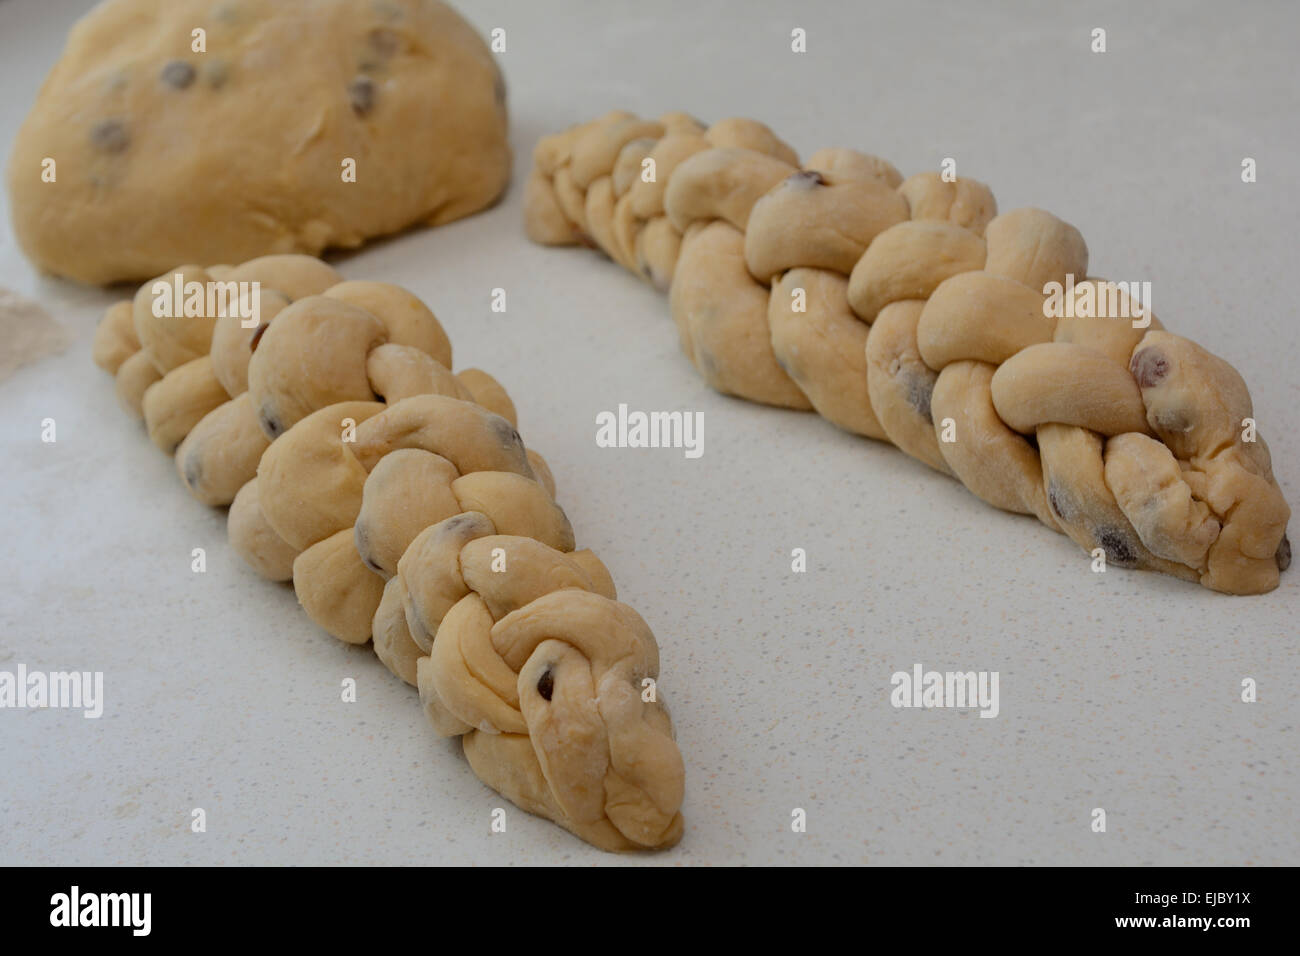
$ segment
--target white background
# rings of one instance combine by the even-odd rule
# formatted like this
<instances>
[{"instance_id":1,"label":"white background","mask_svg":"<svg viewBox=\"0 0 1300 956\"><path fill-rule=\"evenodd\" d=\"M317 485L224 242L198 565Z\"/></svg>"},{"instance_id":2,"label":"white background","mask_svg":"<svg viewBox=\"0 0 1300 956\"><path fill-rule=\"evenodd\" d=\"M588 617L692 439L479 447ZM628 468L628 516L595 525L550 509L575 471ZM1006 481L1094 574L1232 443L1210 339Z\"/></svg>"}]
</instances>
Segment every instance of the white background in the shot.
<instances>
[{"instance_id":1,"label":"white background","mask_svg":"<svg viewBox=\"0 0 1300 956\"><path fill-rule=\"evenodd\" d=\"M956 156L959 172L990 183L1003 210L1040 204L1081 228L1097 275L1151 282L1162 322L1228 358L1245 376L1284 491L1300 502L1295 276L1297 109L1292 47L1300 20L1292 3L516 3L462 3L480 30L505 27L516 182L498 208L450 227L405 235L335 260L346 277L396 281L424 297L450 331L459 367L481 365L503 380L520 409L524 440L548 456L581 545L596 549L662 644L661 691L671 706L688 769L685 838L674 851L649 857L611 857L512 807L477 781L456 748L427 729L415 696L371 655L328 639L298 609L291 589L260 581L225 544L224 514L195 504L89 358L92 330L105 306L123 295L38 277L0 226L0 283L38 298L77 335L71 349L1 382L0 668L104 670L108 709L98 722L67 711L0 711L0 863L460 863L1299 863L1297 570L1270 595L1235 599L1152 573L1090 573L1087 555L1031 519L1002 514L891 447L846 435L814 416L751 405L711 393L680 354L665 298L589 251L535 248L522 235L520 206L530 150L540 135L613 108L762 118L805 156L825 145L875 151L909 174ZM0 4L0 146L4 155L82 1L8 0ZM1000 670L1001 716L890 708L889 675L919 662L939 670ZM635 409L703 411L706 453L690 462L679 451L597 449L594 416L623 402ZM489 834L490 810L506 805L508 833ZM1089 52L1092 27L1108 29L1109 53ZM808 549L809 573L790 573L791 548ZM339 681L356 677L360 702L340 703ZM1239 702L1242 678L1259 680L1259 703ZM490 289L508 290L508 314L489 311ZM1258 184L1240 182L1242 157L1258 160ZM808 30L808 53L788 51L794 26ZM207 810L208 833L189 832L191 808ZM808 833L789 832L793 807L808 810ZM190 572L193 547L208 549L207 574ZM44 417L57 419L58 444L38 440ZM1090 832L1092 808L1108 811L1109 833Z\"/></svg>"}]
</instances>

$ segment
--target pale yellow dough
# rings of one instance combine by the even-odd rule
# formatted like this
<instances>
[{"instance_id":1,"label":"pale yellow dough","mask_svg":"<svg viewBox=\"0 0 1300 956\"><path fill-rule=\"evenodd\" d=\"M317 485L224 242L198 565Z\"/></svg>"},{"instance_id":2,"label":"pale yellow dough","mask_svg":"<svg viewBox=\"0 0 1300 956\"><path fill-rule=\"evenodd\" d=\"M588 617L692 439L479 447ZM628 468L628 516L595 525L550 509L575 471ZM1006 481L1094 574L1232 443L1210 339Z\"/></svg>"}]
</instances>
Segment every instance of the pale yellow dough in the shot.
<instances>
[{"instance_id":1,"label":"pale yellow dough","mask_svg":"<svg viewBox=\"0 0 1300 956\"><path fill-rule=\"evenodd\" d=\"M43 270L91 283L150 278L185 262L240 262L265 254L347 247L418 224L441 224L480 210L502 193L509 176L505 88L494 53L450 6L431 0L106 0L79 21L18 134L8 169L14 230L25 253ZM343 182L344 160L356 161L355 182ZM205 52L193 51L195 29L205 30ZM55 180L43 179L47 158L54 161Z\"/></svg>"},{"instance_id":2,"label":"pale yellow dough","mask_svg":"<svg viewBox=\"0 0 1300 956\"><path fill-rule=\"evenodd\" d=\"M999 508L1033 516L1115 566L1154 569L1234 595L1274 589L1292 554L1285 528L1290 517L1262 437L1242 433L1254 414L1244 380L1229 364L1164 327L1129 299L1125 286L1088 274L1088 248L1077 228L1039 208L998 212L994 195L983 183L924 171L906 180L884 159L842 148L819 150L803 162L761 122L723 119L708 127L677 113L647 123L621 110L544 138L537 145L524 208L527 235L545 244L591 244L668 294L683 349L712 387L750 400L815 411L846 430L891 442L931 467L958 478L979 498ZM633 174L646 157L657 162L656 182L644 184ZM126 397L136 370L128 367L121 379Z\"/></svg>"},{"instance_id":3,"label":"pale yellow dough","mask_svg":"<svg viewBox=\"0 0 1300 956\"><path fill-rule=\"evenodd\" d=\"M178 474L195 497L209 505L229 505L228 540L258 575L288 582L310 619L341 642L372 647L392 673L415 688L435 733L465 737L464 750L474 771L518 806L549 818L601 848L620 851L668 847L682 837L685 767L657 689L659 650L646 622L618 598L610 573L591 550L576 550L575 532L555 496L555 481L544 458L521 441L514 404L499 382L481 369L451 372L452 345L435 314L406 289L380 282L346 281L318 259L286 254L232 266L186 267L185 277L257 278L277 300L252 330L225 316L155 317L153 284L108 311L95 334L94 361L117 377L118 392L161 449L174 452ZM738 246L733 262L744 273Z\"/></svg>"}]
</instances>

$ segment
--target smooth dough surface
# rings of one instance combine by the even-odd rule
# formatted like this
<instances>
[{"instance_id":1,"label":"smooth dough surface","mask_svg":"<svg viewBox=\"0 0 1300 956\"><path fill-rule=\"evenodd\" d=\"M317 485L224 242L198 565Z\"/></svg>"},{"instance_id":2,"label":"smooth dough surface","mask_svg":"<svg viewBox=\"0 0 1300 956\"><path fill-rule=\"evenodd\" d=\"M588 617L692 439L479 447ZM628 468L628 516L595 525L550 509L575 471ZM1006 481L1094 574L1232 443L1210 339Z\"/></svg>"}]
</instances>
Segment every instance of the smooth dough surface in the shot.
<instances>
[{"instance_id":1,"label":"smooth dough surface","mask_svg":"<svg viewBox=\"0 0 1300 956\"><path fill-rule=\"evenodd\" d=\"M154 277L184 262L239 262L266 254L348 247L419 223L440 224L478 211L499 196L510 175L504 86L495 57L474 30L451 8L437 0L106 0L78 22L17 136L7 173L15 232L29 259L49 272L93 283ZM344 160L355 160L355 182L343 182ZM193 50L196 29L205 31L205 53ZM44 181L45 160L54 160L54 182Z\"/></svg>"}]
</instances>

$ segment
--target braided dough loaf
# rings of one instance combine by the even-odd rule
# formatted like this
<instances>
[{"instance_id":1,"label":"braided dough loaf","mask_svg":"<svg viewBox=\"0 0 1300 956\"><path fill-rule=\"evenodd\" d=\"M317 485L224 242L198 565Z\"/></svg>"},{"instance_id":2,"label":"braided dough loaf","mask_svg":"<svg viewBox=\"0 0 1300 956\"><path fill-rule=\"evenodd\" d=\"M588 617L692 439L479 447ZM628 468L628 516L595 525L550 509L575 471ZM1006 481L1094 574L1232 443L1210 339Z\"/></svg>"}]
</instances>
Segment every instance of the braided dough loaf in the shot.
<instances>
[{"instance_id":1,"label":"braided dough loaf","mask_svg":"<svg viewBox=\"0 0 1300 956\"><path fill-rule=\"evenodd\" d=\"M50 272L93 283L152 277L181 262L238 262L261 255L349 247L418 223L440 224L468 215L491 203L504 189L510 170L504 84L494 57L474 30L449 5L429 0L106 0L78 22L16 139L8 174L15 232L29 259ZM206 30L205 52L193 51L195 29ZM45 159L55 160L56 181L43 181ZM355 161L355 181L344 181L344 160Z\"/></svg>"},{"instance_id":2,"label":"braided dough loaf","mask_svg":"<svg viewBox=\"0 0 1300 956\"><path fill-rule=\"evenodd\" d=\"M846 149L822 149L804 163L762 123L736 118L707 126L680 112L647 121L625 112L613 112L539 141L524 203L527 234L540 244L591 244L668 294L684 351L713 388L754 401L817 412L848 431L891 442L998 508L1031 515L1117 566L1161 571L1223 592L1243 594L1271 591L1291 559L1285 531L1290 512L1273 477L1267 444L1242 438L1252 401L1241 377L1230 365L1192 342L1166 331L1148 310L1146 327L1121 287L1088 274L1088 249L1077 229L1044 211L1027 207L998 215L993 194L982 183L925 172L905 179L885 160ZM1084 309L1047 310L1045 284L1066 282L1073 275L1075 301L1108 302L1098 318L1079 318Z\"/></svg>"},{"instance_id":3,"label":"braided dough loaf","mask_svg":"<svg viewBox=\"0 0 1300 956\"><path fill-rule=\"evenodd\" d=\"M658 675L658 650L652 631L633 609L617 601L612 577L594 553L576 549L572 527L554 497L554 482L543 458L523 446L507 392L488 374L472 368L453 375L451 344L437 319L416 296L391 284L343 280L326 263L300 255L257 258L236 267L181 267L184 281L259 281L262 325L245 329L238 316L157 317L152 284L108 310L96 333L94 360L114 376L126 408L143 417L151 439L174 458L185 487L205 505L228 505L230 543L263 578L291 582L310 619L341 641L372 646L391 672L417 688L427 716L440 736L458 736L478 777L521 807L553 820L602 849L625 850L668 847L681 836L684 768L667 711L650 689Z\"/></svg>"}]
</instances>

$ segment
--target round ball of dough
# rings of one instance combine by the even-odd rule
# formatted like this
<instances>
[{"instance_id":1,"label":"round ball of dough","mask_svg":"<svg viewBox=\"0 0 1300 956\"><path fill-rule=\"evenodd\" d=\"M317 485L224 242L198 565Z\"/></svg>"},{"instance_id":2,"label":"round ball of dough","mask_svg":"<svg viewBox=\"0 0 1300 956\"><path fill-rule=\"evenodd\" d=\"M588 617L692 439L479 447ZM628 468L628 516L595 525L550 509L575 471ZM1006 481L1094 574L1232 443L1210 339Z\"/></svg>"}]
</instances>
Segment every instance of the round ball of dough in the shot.
<instances>
[{"instance_id":1,"label":"round ball of dough","mask_svg":"<svg viewBox=\"0 0 1300 956\"><path fill-rule=\"evenodd\" d=\"M490 205L506 186L510 168L504 84L495 56L467 22L440 0L386 0L374 3L311 0L106 0L78 22L17 136L8 171L14 231L29 259L46 271L91 283L146 279L184 262L240 262L271 253L318 253L327 247L347 247L418 224L440 225Z\"/></svg>"}]
</instances>

